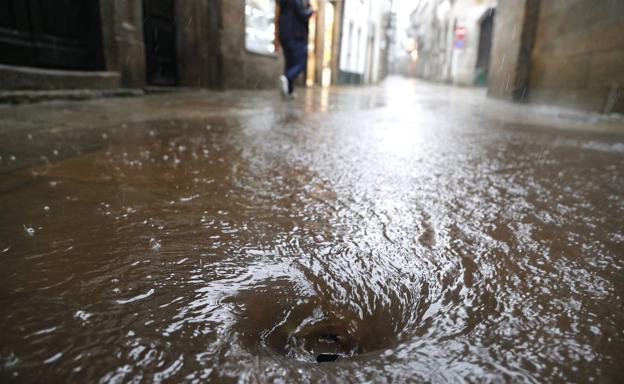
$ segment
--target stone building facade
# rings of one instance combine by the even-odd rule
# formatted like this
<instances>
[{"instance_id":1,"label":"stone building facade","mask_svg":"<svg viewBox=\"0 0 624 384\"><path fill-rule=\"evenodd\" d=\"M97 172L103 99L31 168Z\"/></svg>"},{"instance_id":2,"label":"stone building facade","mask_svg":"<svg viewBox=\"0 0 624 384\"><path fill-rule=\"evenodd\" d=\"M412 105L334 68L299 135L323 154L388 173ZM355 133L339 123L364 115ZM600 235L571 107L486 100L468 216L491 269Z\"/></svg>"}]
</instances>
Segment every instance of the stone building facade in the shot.
<instances>
[{"instance_id":1,"label":"stone building facade","mask_svg":"<svg viewBox=\"0 0 624 384\"><path fill-rule=\"evenodd\" d=\"M493 23L497 0L427 0L419 2L410 15L410 27L408 31L411 43L408 49L412 55L412 61L407 69L408 74L429 80L465 86L480 85L486 83L489 70Z\"/></svg>"},{"instance_id":2,"label":"stone building facade","mask_svg":"<svg viewBox=\"0 0 624 384\"><path fill-rule=\"evenodd\" d=\"M490 96L512 100L555 105L605 113L624 113L624 2L609 0L499 0L494 36L492 70L488 91Z\"/></svg>"},{"instance_id":3,"label":"stone building facade","mask_svg":"<svg viewBox=\"0 0 624 384\"><path fill-rule=\"evenodd\" d=\"M246 11L253 2L274 5L274 0L66 0L60 2L9 0L0 0L0 89L9 90L142 88L148 86L208 87L217 89L238 88L264 88L273 86L283 67L282 59L276 51L254 52L246 48ZM275 15L268 15L267 22L274 22Z\"/></svg>"},{"instance_id":4,"label":"stone building facade","mask_svg":"<svg viewBox=\"0 0 624 384\"><path fill-rule=\"evenodd\" d=\"M376 83L385 77L387 70L388 47L387 34L390 18L392 2L388 0L343 0L342 4L340 26L340 42L338 56L338 70L337 83L342 84L367 84Z\"/></svg>"}]
</instances>

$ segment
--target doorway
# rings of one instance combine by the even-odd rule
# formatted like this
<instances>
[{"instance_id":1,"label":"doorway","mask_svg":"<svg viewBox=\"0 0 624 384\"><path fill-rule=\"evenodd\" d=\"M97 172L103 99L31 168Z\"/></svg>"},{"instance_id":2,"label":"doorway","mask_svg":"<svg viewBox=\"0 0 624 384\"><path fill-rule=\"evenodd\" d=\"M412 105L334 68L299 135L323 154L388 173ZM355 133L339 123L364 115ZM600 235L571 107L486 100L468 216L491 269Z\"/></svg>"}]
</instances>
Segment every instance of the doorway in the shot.
<instances>
[{"instance_id":1,"label":"doorway","mask_svg":"<svg viewBox=\"0 0 624 384\"><path fill-rule=\"evenodd\" d=\"M333 55L334 21L335 6L330 2L313 0L311 4L317 11L316 18L310 19L309 36L309 46L308 59L306 73L306 83L308 86L315 85L329 86L332 78L332 72L331 68Z\"/></svg>"},{"instance_id":2,"label":"doorway","mask_svg":"<svg viewBox=\"0 0 624 384\"><path fill-rule=\"evenodd\" d=\"M98 70L103 68L103 59L101 39L99 0L0 0L0 63L15 65L56 69L81 70Z\"/></svg>"},{"instance_id":3,"label":"doorway","mask_svg":"<svg viewBox=\"0 0 624 384\"><path fill-rule=\"evenodd\" d=\"M144 26L144 33L146 52L146 60L147 82L150 85L154 85L169 86L177 84L177 66L176 43L175 16L175 0L143 0Z\"/></svg>"},{"instance_id":4,"label":"doorway","mask_svg":"<svg viewBox=\"0 0 624 384\"><path fill-rule=\"evenodd\" d=\"M486 85L489 71L489 67L492 43L494 23L495 9L492 8L487 11L481 19L480 26L480 32L478 52L475 81L475 85Z\"/></svg>"},{"instance_id":5,"label":"doorway","mask_svg":"<svg viewBox=\"0 0 624 384\"><path fill-rule=\"evenodd\" d=\"M316 17L310 17L308 27L308 54L305 72L306 86L313 86L316 82L316 65L318 52L317 49L323 47L317 47L317 42L319 35L323 32L318 28L322 26L322 22L317 13ZM319 10L319 5L317 0L310 0L310 6L314 9Z\"/></svg>"}]
</instances>

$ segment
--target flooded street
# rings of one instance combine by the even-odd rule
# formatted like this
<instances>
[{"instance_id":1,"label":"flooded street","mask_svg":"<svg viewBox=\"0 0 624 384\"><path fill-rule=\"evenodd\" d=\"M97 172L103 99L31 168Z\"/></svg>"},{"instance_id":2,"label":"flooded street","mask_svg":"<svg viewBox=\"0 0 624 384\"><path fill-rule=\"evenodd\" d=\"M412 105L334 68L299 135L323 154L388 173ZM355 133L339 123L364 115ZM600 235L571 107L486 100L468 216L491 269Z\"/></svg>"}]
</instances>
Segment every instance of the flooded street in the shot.
<instances>
[{"instance_id":1,"label":"flooded street","mask_svg":"<svg viewBox=\"0 0 624 384\"><path fill-rule=\"evenodd\" d=\"M2 382L463 382L622 382L624 354L624 133L601 130L554 129L527 115L528 125L501 118L481 91L457 89L392 78L382 87L301 90L298 100L282 103L274 92L189 93L0 108L0 329L0 378Z\"/></svg>"}]
</instances>

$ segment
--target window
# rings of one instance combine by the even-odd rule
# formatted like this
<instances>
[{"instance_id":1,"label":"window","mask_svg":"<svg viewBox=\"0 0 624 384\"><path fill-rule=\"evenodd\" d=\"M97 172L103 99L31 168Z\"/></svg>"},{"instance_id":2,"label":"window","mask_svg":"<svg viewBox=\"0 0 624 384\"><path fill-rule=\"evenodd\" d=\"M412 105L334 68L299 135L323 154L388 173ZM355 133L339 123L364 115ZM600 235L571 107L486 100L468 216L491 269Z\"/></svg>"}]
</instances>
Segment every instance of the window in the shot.
<instances>
[{"instance_id":1,"label":"window","mask_svg":"<svg viewBox=\"0 0 624 384\"><path fill-rule=\"evenodd\" d=\"M275 17L276 13L275 4L275 0L246 0L245 13L245 48L250 51L255 53L271 55L275 53Z\"/></svg>"}]
</instances>

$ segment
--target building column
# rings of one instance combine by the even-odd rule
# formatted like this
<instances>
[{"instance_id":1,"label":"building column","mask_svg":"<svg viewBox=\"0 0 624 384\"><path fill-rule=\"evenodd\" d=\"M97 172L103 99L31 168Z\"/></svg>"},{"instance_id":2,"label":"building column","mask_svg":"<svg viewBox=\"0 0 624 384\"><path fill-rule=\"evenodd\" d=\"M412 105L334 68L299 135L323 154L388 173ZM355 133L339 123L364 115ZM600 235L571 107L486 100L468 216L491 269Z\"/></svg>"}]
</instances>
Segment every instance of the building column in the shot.
<instances>
[{"instance_id":1,"label":"building column","mask_svg":"<svg viewBox=\"0 0 624 384\"><path fill-rule=\"evenodd\" d=\"M254 89L275 87L276 81L283 69L283 62L280 53L266 54L260 54L249 51L245 46L245 33L246 25L245 12L246 0L210 0L220 4L219 36L219 53L218 60L222 74L220 81L221 87L227 89L239 88Z\"/></svg>"},{"instance_id":2,"label":"building column","mask_svg":"<svg viewBox=\"0 0 624 384\"><path fill-rule=\"evenodd\" d=\"M342 25L344 13L344 0L331 0L334 5L334 18L332 50L331 66L332 75L331 84L339 84L339 76L340 70L339 65L341 53L342 35L343 34Z\"/></svg>"},{"instance_id":3,"label":"building column","mask_svg":"<svg viewBox=\"0 0 624 384\"><path fill-rule=\"evenodd\" d=\"M141 1L114 0L101 0L100 5L102 32L102 41L105 65L106 70L121 73L121 86L129 88L143 88L146 84L146 65L143 26L143 9Z\"/></svg>"},{"instance_id":4,"label":"building column","mask_svg":"<svg viewBox=\"0 0 624 384\"><path fill-rule=\"evenodd\" d=\"M178 77L179 85L189 87L218 88L220 75L219 56L219 26L220 2L212 0L195 0L191 1L177 0L176 5L176 45L178 68Z\"/></svg>"},{"instance_id":5,"label":"building column","mask_svg":"<svg viewBox=\"0 0 624 384\"><path fill-rule=\"evenodd\" d=\"M540 0L499 0L496 15L488 85L488 96L516 101L526 100L528 96L528 91L532 51L538 20Z\"/></svg>"}]
</instances>

